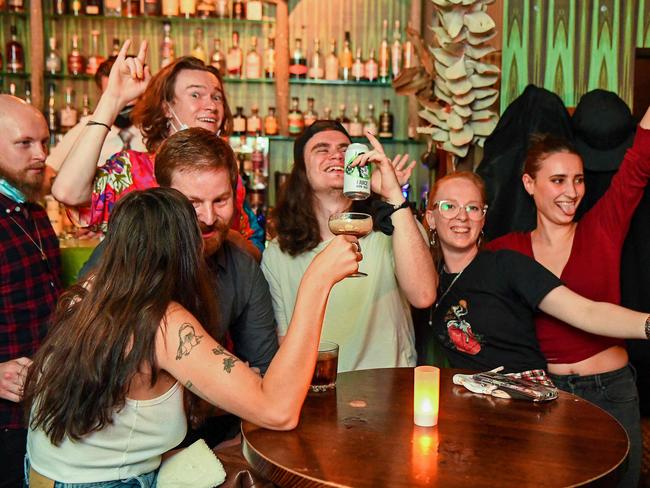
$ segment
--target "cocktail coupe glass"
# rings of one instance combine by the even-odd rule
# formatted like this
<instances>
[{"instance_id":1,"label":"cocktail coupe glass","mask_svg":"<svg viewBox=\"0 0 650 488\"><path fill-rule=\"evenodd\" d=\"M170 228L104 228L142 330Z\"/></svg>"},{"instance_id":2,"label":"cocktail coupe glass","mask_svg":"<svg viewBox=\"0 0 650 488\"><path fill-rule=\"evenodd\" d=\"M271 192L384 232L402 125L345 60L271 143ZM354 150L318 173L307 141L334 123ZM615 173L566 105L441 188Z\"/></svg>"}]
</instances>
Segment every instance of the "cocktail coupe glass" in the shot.
<instances>
[{"instance_id":1,"label":"cocktail coupe glass","mask_svg":"<svg viewBox=\"0 0 650 488\"><path fill-rule=\"evenodd\" d=\"M333 214L329 217L328 224L330 231L336 235L352 235L358 238L364 237L372 231L373 224L372 217L368 214L357 212L342 212ZM366 277L366 273L359 271L348 276L349 277ZM359 246L359 252L361 252L360 244Z\"/></svg>"}]
</instances>

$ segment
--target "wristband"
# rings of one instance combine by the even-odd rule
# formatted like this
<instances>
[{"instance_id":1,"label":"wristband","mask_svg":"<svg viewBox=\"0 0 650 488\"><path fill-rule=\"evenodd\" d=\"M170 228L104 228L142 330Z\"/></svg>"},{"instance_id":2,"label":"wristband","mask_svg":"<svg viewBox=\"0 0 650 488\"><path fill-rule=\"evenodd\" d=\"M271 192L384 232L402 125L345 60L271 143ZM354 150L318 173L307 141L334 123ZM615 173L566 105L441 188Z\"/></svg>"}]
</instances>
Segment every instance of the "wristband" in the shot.
<instances>
[{"instance_id":1,"label":"wristband","mask_svg":"<svg viewBox=\"0 0 650 488\"><path fill-rule=\"evenodd\" d=\"M110 126L104 123L96 121L91 120L89 121L88 121L86 125L89 126L102 126L106 128L106 129L110 131L111 130Z\"/></svg>"},{"instance_id":2,"label":"wristband","mask_svg":"<svg viewBox=\"0 0 650 488\"><path fill-rule=\"evenodd\" d=\"M390 215L401 209L403 209L410 208L410 204L408 200L404 200L400 205L393 205L389 203L392 207L392 209L389 214Z\"/></svg>"},{"instance_id":3,"label":"wristband","mask_svg":"<svg viewBox=\"0 0 650 488\"><path fill-rule=\"evenodd\" d=\"M650 315L649 315L646 320L645 323L645 334L647 339L650 339Z\"/></svg>"}]
</instances>

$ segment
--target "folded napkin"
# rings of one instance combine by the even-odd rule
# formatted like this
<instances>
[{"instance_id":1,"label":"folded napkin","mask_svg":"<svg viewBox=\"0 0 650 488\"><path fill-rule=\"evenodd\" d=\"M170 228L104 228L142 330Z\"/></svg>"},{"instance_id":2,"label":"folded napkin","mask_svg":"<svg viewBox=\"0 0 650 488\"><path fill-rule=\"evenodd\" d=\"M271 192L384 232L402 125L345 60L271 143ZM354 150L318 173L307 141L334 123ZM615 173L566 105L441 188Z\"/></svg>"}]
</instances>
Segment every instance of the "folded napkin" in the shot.
<instances>
[{"instance_id":1,"label":"folded napkin","mask_svg":"<svg viewBox=\"0 0 650 488\"><path fill-rule=\"evenodd\" d=\"M167 459L161 465L157 479L157 488L213 488L223 483L226 477L226 473L221 463L202 438L193 444Z\"/></svg>"}]
</instances>

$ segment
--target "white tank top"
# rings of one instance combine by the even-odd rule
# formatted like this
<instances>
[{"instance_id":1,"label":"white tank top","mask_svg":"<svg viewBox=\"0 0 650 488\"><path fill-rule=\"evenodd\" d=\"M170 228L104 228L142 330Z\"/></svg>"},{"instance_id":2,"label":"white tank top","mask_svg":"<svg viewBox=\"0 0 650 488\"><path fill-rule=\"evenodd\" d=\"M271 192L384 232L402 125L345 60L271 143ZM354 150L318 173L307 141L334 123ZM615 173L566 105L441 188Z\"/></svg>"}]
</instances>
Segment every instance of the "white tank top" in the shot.
<instances>
[{"instance_id":1,"label":"white tank top","mask_svg":"<svg viewBox=\"0 0 650 488\"><path fill-rule=\"evenodd\" d=\"M128 478L153 471L160 465L162 454L178 445L185 437L187 426L183 405L183 389L177 381L167 392L156 398L148 400L133 400L127 398L124 408L113 415L113 424L85 436L79 441L73 441L66 436L58 447L53 445L42 429L28 430L27 451L31 465L37 472L56 481L71 483L84 483L117 480Z\"/></svg>"}]
</instances>

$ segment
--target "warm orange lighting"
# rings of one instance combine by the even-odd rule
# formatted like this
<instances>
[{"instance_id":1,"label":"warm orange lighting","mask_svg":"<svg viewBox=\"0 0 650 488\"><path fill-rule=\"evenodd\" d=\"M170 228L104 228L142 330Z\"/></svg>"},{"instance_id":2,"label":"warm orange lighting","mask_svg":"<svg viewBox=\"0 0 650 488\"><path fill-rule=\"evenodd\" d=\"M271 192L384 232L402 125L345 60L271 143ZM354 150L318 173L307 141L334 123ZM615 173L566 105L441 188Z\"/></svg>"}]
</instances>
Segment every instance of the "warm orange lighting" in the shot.
<instances>
[{"instance_id":1,"label":"warm orange lighting","mask_svg":"<svg viewBox=\"0 0 650 488\"><path fill-rule=\"evenodd\" d=\"M414 423L419 426L428 427L436 425L438 421L439 399L439 384L440 372L438 368L430 366L421 366L414 369Z\"/></svg>"}]
</instances>

